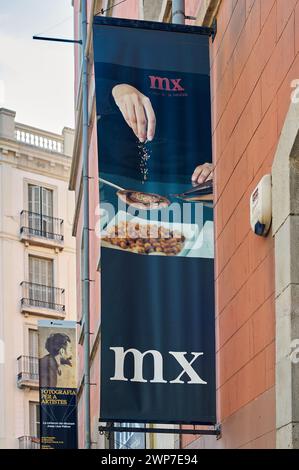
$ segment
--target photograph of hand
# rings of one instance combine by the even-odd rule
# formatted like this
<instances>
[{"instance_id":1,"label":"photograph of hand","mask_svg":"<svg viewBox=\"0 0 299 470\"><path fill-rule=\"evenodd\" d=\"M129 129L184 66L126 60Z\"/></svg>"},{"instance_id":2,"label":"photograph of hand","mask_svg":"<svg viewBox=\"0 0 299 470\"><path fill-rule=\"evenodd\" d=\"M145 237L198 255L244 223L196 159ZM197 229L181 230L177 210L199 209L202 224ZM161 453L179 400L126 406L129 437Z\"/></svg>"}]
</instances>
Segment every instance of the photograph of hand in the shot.
<instances>
[{"instance_id":1,"label":"photograph of hand","mask_svg":"<svg viewBox=\"0 0 299 470\"><path fill-rule=\"evenodd\" d=\"M134 87L128 84L118 84L112 90L112 95L125 121L132 130L139 141L142 143L153 140L155 135L156 125L156 116L150 98L146 96ZM205 163L196 167L191 178L193 184L200 184L213 179L213 163Z\"/></svg>"},{"instance_id":2,"label":"photograph of hand","mask_svg":"<svg viewBox=\"0 0 299 470\"><path fill-rule=\"evenodd\" d=\"M113 88L112 92L115 102L119 108L125 120L140 142L150 141L153 140L155 134L156 118L150 99L132 86L127 84L120 84Z\"/></svg>"}]
</instances>

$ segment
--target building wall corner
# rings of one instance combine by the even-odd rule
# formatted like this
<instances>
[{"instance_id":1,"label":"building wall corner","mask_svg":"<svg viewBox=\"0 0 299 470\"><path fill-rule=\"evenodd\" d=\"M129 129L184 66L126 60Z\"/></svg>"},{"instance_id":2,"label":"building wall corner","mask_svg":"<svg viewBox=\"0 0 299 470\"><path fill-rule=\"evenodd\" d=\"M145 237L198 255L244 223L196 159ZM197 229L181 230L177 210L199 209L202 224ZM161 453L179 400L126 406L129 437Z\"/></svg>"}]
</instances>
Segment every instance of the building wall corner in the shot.
<instances>
[{"instance_id":1,"label":"building wall corner","mask_svg":"<svg viewBox=\"0 0 299 470\"><path fill-rule=\"evenodd\" d=\"M0 108L0 137L12 140L16 139L15 138L15 118L16 114L15 111L10 110L5 108Z\"/></svg>"},{"instance_id":2,"label":"building wall corner","mask_svg":"<svg viewBox=\"0 0 299 470\"><path fill-rule=\"evenodd\" d=\"M277 449L299 449L299 365L292 361L292 342L299 338L299 265L297 261L297 257L299 242L299 196L298 192L299 172L299 104L291 103L280 138L272 169L273 221L272 231L275 245L275 299L276 321L276 440Z\"/></svg>"}]
</instances>

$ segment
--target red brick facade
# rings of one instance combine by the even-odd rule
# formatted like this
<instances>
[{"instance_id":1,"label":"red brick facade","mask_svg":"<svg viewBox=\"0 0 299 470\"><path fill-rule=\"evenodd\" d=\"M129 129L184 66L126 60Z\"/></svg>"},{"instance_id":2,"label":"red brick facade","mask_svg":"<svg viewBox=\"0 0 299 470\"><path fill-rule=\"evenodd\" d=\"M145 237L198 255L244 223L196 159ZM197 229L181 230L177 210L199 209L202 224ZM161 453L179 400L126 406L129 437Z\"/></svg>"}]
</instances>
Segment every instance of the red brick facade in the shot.
<instances>
[{"instance_id":1,"label":"red brick facade","mask_svg":"<svg viewBox=\"0 0 299 470\"><path fill-rule=\"evenodd\" d=\"M182 443L193 447L205 445L220 447L275 447L275 363L274 244L271 235L266 239L260 239L251 232L249 220L249 198L252 191L263 175L270 172L279 137L290 103L291 81L299 76L298 36L299 24L299 2L295 0L222 0L217 16L218 26L217 36L211 47L211 74L213 122L213 137L216 190L215 223L216 237L216 293L218 388L218 405L219 421L222 425L223 437L218 441L183 438Z\"/></svg>"}]
</instances>

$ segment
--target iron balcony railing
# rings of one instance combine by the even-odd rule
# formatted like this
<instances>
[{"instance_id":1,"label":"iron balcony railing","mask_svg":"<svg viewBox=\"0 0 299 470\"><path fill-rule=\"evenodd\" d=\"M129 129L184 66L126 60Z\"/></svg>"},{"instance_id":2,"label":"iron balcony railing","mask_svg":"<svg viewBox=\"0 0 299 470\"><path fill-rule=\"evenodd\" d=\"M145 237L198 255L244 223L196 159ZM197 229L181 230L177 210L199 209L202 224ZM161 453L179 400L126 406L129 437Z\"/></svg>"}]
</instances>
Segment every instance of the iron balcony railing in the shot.
<instances>
[{"instance_id":1,"label":"iron balcony railing","mask_svg":"<svg viewBox=\"0 0 299 470\"><path fill-rule=\"evenodd\" d=\"M26 436L22 436L18 438L19 442L19 449L40 449L40 440L38 437Z\"/></svg>"},{"instance_id":2,"label":"iron balcony railing","mask_svg":"<svg viewBox=\"0 0 299 470\"><path fill-rule=\"evenodd\" d=\"M20 356L17 358L18 370L18 382L26 381L35 382L38 384L39 378L39 366L38 359L37 357L29 356Z\"/></svg>"},{"instance_id":3,"label":"iron balcony railing","mask_svg":"<svg viewBox=\"0 0 299 470\"><path fill-rule=\"evenodd\" d=\"M21 225L20 229L21 235L29 236L33 236L45 238L49 240L58 242L62 244L64 240L63 229L63 220L61 219L48 216L38 213L23 210L21 213Z\"/></svg>"},{"instance_id":4,"label":"iron balcony railing","mask_svg":"<svg viewBox=\"0 0 299 470\"><path fill-rule=\"evenodd\" d=\"M45 308L49 309L54 310L61 313L65 312L65 303L64 298L65 290L60 288L38 284L24 281L21 283L22 289L22 296L21 303L22 307L30 307Z\"/></svg>"}]
</instances>

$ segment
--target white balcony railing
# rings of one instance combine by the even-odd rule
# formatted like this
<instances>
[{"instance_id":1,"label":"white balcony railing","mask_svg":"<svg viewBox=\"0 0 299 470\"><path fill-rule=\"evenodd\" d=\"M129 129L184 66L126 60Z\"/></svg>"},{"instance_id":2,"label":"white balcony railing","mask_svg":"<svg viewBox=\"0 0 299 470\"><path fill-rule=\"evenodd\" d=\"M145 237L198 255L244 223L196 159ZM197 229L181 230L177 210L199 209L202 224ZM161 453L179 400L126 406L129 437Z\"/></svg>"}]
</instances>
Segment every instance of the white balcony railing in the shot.
<instances>
[{"instance_id":1,"label":"white balcony railing","mask_svg":"<svg viewBox=\"0 0 299 470\"><path fill-rule=\"evenodd\" d=\"M15 132L15 136L16 140L24 144L34 146L47 151L54 152L62 154L64 150L63 141L63 136L59 136L58 134L54 134L41 131L32 127L16 123Z\"/></svg>"}]
</instances>

